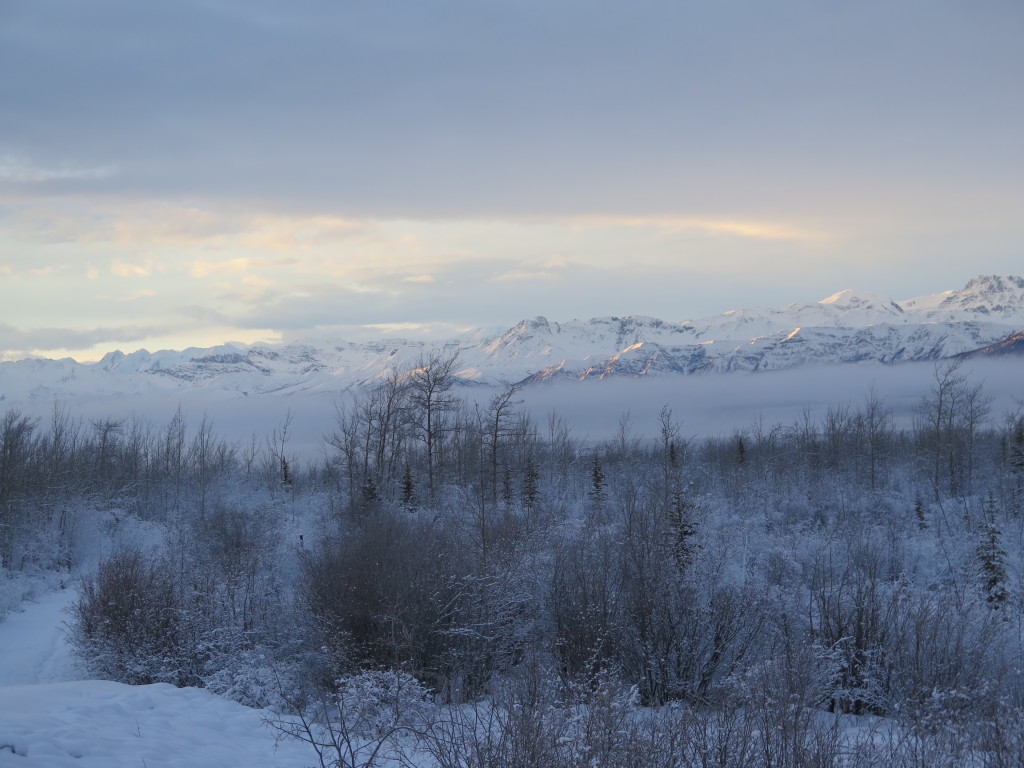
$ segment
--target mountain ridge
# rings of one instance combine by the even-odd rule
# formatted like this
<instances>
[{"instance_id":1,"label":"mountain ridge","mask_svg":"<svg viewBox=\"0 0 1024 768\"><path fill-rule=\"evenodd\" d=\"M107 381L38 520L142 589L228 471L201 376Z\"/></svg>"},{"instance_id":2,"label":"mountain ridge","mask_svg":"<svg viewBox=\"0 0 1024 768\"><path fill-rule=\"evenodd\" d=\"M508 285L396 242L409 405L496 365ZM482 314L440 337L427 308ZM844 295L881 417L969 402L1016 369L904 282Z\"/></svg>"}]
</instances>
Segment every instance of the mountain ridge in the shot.
<instances>
[{"instance_id":1,"label":"mountain ridge","mask_svg":"<svg viewBox=\"0 0 1024 768\"><path fill-rule=\"evenodd\" d=\"M584 321L555 322L543 316L524 319L499 335L438 343L390 339L361 343L343 341L245 345L228 343L208 348L107 353L98 363L37 359L0 363L0 399L59 399L83 392L109 393L215 387L232 396L360 387L435 353L460 353L459 380L465 384L531 383L549 380L680 375L777 370L813 364L896 363L942 359L996 345L1024 329L1024 277L980 274L960 289L897 302L886 296L847 289L812 304L795 303L779 309L740 309L701 319L672 322L642 315L597 317Z\"/></svg>"}]
</instances>

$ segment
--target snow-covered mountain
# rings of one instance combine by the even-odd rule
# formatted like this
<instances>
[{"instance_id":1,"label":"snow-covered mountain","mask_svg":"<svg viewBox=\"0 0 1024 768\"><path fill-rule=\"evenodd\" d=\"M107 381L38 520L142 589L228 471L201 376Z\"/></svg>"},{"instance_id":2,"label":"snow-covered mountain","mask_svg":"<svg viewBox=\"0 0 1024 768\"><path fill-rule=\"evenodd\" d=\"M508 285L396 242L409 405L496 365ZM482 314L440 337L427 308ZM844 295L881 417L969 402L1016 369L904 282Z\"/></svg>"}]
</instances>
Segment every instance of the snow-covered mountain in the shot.
<instances>
[{"instance_id":1,"label":"snow-covered mountain","mask_svg":"<svg viewBox=\"0 0 1024 768\"><path fill-rule=\"evenodd\" d=\"M1022 296L1024 296L1024 276L979 276L970 280L962 290L948 291L902 302L901 305L905 311L922 315L932 320L962 320L965 316L975 319L1020 325Z\"/></svg>"},{"instance_id":2,"label":"snow-covered mountain","mask_svg":"<svg viewBox=\"0 0 1024 768\"><path fill-rule=\"evenodd\" d=\"M887 364L938 359L993 345L1024 329L1024 278L1017 276L978 276L963 288L897 302L882 295L844 290L813 304L792 304L780 309L744 309L697 320L670 322L648 317L607 317L559 323L540 317L524 320L496 337L448 342L442 345L411 341L304 343L247 346L230 344L204 350L112 352L95 364L81 364L71 360L28 360L0 363L0 400L29 400L111 396L121 393L171 393L185 389L216 389L229 396L340 390L372 383L390 370L408 367L436 351L460 352L459 375L466 384L589 378L656 376L720 372L776 370L811 364L878 362Z\"/></svg>"}]
</instances>

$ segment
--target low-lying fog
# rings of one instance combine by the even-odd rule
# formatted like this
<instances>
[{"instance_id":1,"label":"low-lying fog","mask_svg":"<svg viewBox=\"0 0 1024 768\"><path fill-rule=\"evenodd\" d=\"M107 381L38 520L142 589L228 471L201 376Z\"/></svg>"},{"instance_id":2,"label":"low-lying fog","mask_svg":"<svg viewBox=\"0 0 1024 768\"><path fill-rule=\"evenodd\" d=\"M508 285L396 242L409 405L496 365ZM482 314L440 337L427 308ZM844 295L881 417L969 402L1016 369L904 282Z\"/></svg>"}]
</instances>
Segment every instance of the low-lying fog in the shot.
<instances>
[{"instance_id":1,"label":"low-lying fog","mask_svg":"<svg viewBox=\"0 0 1024 768\"><path fill-rule=\"evenodd\" d=\"M532 385L518 395L541 431L547 431L550 413L556 412L577 437L595 442L615 437L626 412L632 438L656 438L659 411L667 404L686 437L726 436L760 423L764 428L795 423L806 409L817 420L832 406L845 405L856 411L872 387L892 412L897 426L909 426L915 408L936 384L936 366L928 362L897 365L839 365L764 372L556 382ZM354 394L325 392L231 397L218 390L198 390L182 393L179 400L151 395L114 396L67 403L72 414L87 422L95 419L145 417L158 429L166 424L180 405L192 429L206 413L219 437L248 443L254 434L260 442L282 425L290 413L289 452L311 459L323 454L322 436L335 428L336 405L351 400ZM1024 359L1006 358L965 362L959 372L972 384L982 384L984 393L992 398L991 419L1000 420L1024 403ZM48 400L8 401L0 404L0 411L15 407L47 424L54 405ZM498 389L476 386L456 388L458 395L484 407Z\"/></svg>"}]
</instances>

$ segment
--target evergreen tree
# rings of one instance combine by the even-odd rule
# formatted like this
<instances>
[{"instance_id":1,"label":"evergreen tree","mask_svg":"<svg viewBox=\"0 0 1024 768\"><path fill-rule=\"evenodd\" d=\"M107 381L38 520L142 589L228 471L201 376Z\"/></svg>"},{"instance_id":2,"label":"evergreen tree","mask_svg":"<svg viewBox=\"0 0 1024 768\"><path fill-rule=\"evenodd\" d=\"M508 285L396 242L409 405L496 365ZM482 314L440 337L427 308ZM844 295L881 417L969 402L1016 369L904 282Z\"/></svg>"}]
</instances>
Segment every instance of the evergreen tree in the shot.
<instances>
[{"instance_id":1,"label":"evergreen tree","mask_svg":"<svg viewBox=\"0 0 1024 768\"><path fill-rule=\"evenodd\" d=\"M524 506L531 512L535 511L539 495L539 474L532 452L527 458L522 488L522 497Z\"/></svg>"},{"instance_id":2,"label":"evergreen tree","mask_svg":"<svg viewBox=\"0 0 1024 768\"><path fill-rule=\"evenodd\" d=\"M691 561L693 552L692 538L697 532L692 520L692 506L686 499L680 474L681 453L676 440L680 428L672 422L671 412L666 406L661 413L661 434L664 454L663 467L664 480L663 501L665 518L669 531L669 547L677 568L681 574Z\"/></svg>"},{"instance_id":3,"label":"evergreen tree","mask_svg":"<svg viewBox=\"0 0 1024 768\"><path fill-rule=\"evenodd\" d=\"M914 508L914 512L918 522L919 529L924 530L928 528L928 526L925 514L924 502L920 494L918 493L915 498Z\"/></svg>"},{"instance_id":4,"label":"evergreen tree","mask_svg":"<svg viewBox=\"0 0 1024 768\"><path fill-rule=\"evenodd\" d=\"M407 512L414 512L417 507L417 500L414 480L410 465L406 462L404 469L401 485L401 507Z\"/></svg>"},{"instance_id":5,"label":"evergreen tree","mask_svg":"<svg viewBox=\"0 0 1024 768\"><path fill-rule=\"evenodd\" d=\"M983 537L976 550L982 573L982 588L988 602L993 608L1000 608L1008 600L1006 562L1007 554L1001 547L1001 532L996 526L996 505L994 497L990 496L986 504L986 521L983 532Z\"/></svg>"},{"instance_id":6,"label":"evergreen tree","mask_svg":"<svg viewBox=\"0 0 1024 768\"><path fill-rule=\"evenodd\" d=\"M604 506L606 499L605 475L601 463L600 457L595 453L593 457L591 475L591 487L589 497L593 505L599 508Z\"/></svg>"},{"instance_id":7,"label":"evergreen tree","mask_svg":"<svg viewBox=\"0 0 1024 768\"><path fill-rule=\"evenodd\" d=\"M1012 471L1016 474L1024 474L1024 417L1016 419L1013 430L1013 433L1009 448L1009 463Z\"/></svg>"},{"instance_id":8,"label":"evergreen tree","mask_svg":"<svg viewBox=\"0 0 1024 768\"><path fill-rule=\"evenodd\" d=\"M687 500L678 473L674 470L670 490L666 517L670 531L670 545L673 558L680 573L685 570L692 560L694 548L693 538L698 532L693 520L694 505ZM674 449L671 455L674 460ZM673 471L676 463L673 461Z\"/></svg>"},{"instance_id":9,"label":"evergreen tree","mask_svg":"<svg viewBox=\"0 0 1024 768\"><path fill-rule=\"evenodd\" d=\"M380 505L381 498L376 484L372 476L368 474L360 489L360 495L357 508L360 514L366 514L377 511Z\"/></svg>"},{"instance_id":10,"label":"evergreen tree","mask_svg":"<svg viewBox=\"0 0 1024 768\"><path fill-rule=\"evenodd\" d=\"M503 473L502 492L502 496L503 502L506 508L511 508L514 498L514 493L512 479L512 472L510 467L506 466Z\"/></svg>"}]
</instances>

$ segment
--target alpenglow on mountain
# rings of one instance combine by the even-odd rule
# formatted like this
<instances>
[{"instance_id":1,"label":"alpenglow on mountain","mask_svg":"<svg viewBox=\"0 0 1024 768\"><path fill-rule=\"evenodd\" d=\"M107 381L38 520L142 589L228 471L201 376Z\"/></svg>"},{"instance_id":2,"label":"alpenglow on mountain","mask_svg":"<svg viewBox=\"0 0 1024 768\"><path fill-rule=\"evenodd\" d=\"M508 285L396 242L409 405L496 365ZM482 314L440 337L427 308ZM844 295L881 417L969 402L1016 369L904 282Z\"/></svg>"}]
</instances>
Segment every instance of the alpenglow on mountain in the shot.
<instances>
[{"instance_id":1,"label":"alpenglow on mountain","mask_svg":"<svg viewBox=\"0 0 1024 768\"><path fill-rule=\"evenodd\" d=\"M213 388L235 396L347 389L371 384L392 370L409 368L434 353L459 353L458 377L465 383L492 384L567 379L660 376L787 369L812 364L886 363L939 360L997 344L1024 330L1024 276L978 276L959 289L897 302L882 295L845 290L812 304L792 304L780 309L744 309L692 321L670 322L643 316L597 318L559 323L540 317L524 320L498 336L438 343L388 340L366 343L229 344L214 348L156 352L110 353L97 363L37 359L0 363L0 399L64 399L78 396Z\"/></svg>"}]
</instances>

